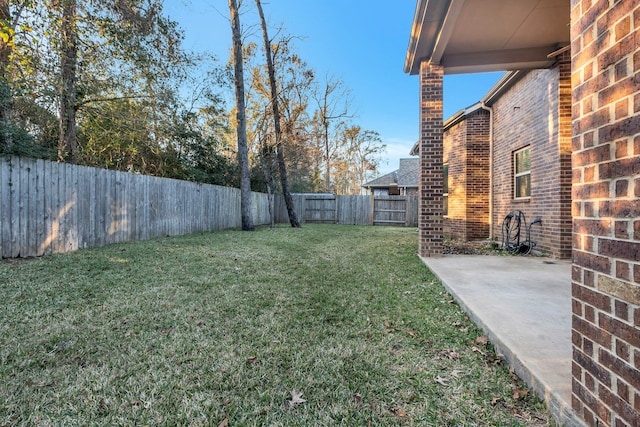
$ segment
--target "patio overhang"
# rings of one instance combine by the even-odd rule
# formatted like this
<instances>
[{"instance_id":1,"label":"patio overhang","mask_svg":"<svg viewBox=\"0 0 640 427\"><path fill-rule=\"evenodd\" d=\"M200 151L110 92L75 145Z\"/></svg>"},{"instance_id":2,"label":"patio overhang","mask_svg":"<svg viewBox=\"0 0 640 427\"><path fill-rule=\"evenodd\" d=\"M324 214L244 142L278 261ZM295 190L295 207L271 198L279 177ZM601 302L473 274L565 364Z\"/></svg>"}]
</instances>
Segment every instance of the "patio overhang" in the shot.
<instances>
[{"instance_id":1,"label":"patio overhang","mask_svg":"<svg viewBox=\"0 0 640 427\"><path fill-rule=\"evenodd\" d=\"M404 68L405 72L414 75L419 73L421 63L426 61L443 67L446 74L549 68L555 61L554 52L570 44L570 2L566 0L521 0L515 1L493 0L418 0L414 17Z\"/></svg>"}]
</instances>

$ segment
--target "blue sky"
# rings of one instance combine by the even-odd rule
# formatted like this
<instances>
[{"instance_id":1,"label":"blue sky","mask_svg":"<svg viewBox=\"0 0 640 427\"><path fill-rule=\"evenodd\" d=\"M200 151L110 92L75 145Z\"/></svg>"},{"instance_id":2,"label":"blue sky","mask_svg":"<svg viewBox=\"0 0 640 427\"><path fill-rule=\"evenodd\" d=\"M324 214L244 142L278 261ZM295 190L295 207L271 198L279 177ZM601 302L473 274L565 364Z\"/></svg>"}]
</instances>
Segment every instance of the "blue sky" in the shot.
<instances>
[{"instance_id":1,"label":"blue sky","mask_svg":"<svg viewBox=\"0 0 640 427\"><path fill-rule=\"evenodd\" d=\"M272 35L276 28L284 27L286 33L300 37L296 44L298 54L321 76L332 76L343 80L353 96L353 108L356 114L354 121L365 129L378 131L387 147L380 170L382 174L397 169L399 158L408 157L409 150L419 136L418 109L419 104L418 77L405 74L403 68L416 1L409 0L397 1L381 0L263 0L263 7ZM185 47L192 50L213 52L222 63L227 60L231 42L228 5L227 0L165 0L165 10L171 18L179 22L186 34ZM457 111L478 101L498 80L502 73L445 76L444 109L445 119ZM259 43L258 28L249 26L259 23L253 0L242 0L241 22Z\"/></svg>"}]
</instances>

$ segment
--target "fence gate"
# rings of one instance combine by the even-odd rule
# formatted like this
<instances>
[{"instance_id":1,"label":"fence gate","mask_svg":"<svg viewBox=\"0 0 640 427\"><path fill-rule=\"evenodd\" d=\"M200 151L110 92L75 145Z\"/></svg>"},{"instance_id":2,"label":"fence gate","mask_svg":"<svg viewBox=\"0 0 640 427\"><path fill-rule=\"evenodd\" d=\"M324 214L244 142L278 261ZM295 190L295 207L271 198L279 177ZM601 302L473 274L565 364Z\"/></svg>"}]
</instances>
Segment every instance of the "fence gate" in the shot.
<instances>
[{"instance_id":1,"label":"fence gate","mask_svg":"<svg viewBox=\"0 0 640 427\"><path fill-rule=\"evenodd\" d=\"M311 223L329 223L333 224L337 223L337 205L336 196L331 194L324 195L305 196L305 201L304 222Z\"/></svg>"},{"instance_id":2,"label":"fence gate","mask_svg":"<svg viewBox=\"0 0 640 427\"><path fill-rule=\"evenodd\" d=\"M307 223L345 224L354 225L381 225L412 227L418 227L418 196L414 195L396 196L348 195L336 195L328 193L294 193L293 196L299 219ZM276 221L284 223L289 222L283 196L278 196L276 200L275 210L276 214Z\"/></svg>"},{"instance_id":3,"label":"fence gate","mask_svg":"<svg viewBox=\"0 0 640 427\"><path fill-rule=\"evenodd\" d=\"M376 196L373 200L373 225L392 225L403 226L407 225L407 196Z\"/></svg>"}]
</instances>

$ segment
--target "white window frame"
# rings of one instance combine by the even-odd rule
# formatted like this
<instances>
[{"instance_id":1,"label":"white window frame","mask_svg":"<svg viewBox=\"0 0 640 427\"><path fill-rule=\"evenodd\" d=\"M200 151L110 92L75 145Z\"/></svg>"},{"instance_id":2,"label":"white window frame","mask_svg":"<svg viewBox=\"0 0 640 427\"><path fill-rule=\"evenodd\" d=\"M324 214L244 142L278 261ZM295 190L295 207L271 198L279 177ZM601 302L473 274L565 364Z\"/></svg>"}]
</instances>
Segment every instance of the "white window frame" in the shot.
<instances>
[{"instance_id":1,"label":"white window frame","mask_svg":"<svg viewBox=\"0 0 640 427\"><path fill-rule=\"evenodd\" d=\"M518 171L517 168L518 163L517 160L517 155L525 151L529 151L529 159L531 163L531 146L529 145L513 152L513 194L514 200L529 200L531 197L531 189L532 185L531 176L531 164L529 165L529 169L522 171ZM524 196L518 196L517 192L518 188L517 182L519 178L529 175L529 194Z\"/></svg>"}]
</instances>

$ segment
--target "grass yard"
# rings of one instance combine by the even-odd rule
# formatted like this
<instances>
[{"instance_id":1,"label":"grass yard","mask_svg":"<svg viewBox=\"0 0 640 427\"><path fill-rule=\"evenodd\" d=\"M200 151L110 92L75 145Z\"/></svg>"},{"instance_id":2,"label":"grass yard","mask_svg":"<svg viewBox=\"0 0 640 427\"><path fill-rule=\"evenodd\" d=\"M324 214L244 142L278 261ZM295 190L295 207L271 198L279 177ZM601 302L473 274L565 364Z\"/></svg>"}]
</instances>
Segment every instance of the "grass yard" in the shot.
<instances>
[{"instance_id":1,"label":"grass yard","mask_svg":"<svg viewBox=\"0 0 640 427\"><path fill-rule=\"evenodd\" d=\"M117 245L30 260L4 260L0 262L0 426L26 425L271 426L412 426L545 426L551 423L544 407L498 359L487 341L418 258L416 229L308 225L301 228L260 229L256 232L227 231Z\"/></svg>"}]
</instances>

